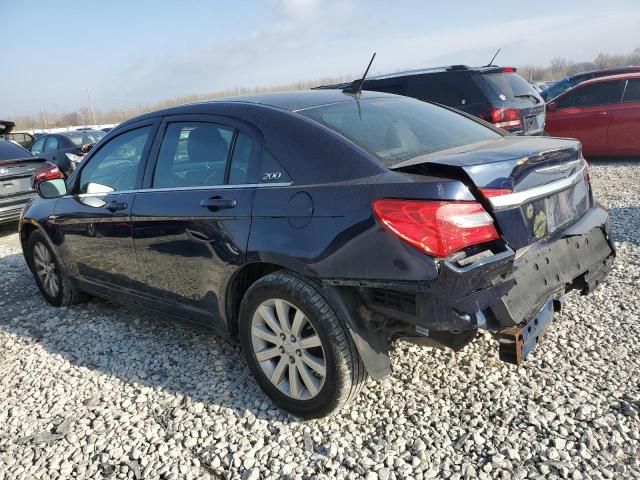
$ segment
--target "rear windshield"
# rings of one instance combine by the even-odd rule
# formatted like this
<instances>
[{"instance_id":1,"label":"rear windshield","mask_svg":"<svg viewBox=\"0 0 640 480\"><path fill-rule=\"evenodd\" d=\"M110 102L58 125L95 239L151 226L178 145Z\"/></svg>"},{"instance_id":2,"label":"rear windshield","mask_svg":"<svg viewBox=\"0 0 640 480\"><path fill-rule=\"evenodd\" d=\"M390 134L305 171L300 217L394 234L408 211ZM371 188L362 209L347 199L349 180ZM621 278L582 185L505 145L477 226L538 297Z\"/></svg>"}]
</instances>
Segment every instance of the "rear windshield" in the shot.
<instances>
[{"instance_id":1,"label":"rear windshield","mask_svg":"<svg viewBox=\"0 0 640 480\"><path fill-rule=\"evenodd\" d=\"M491 89L501 100L505 101L522 100L522 96L519 99L518 95L525 95L534 92L533 88L529 83L516 73L491 73L487 74L483 74L482 77L490 85Z\"/></svg>"},{"instance_id":2,"label":"rear windshield","mask_svg":"<svg viewBox=\"0 0 640 480\"><path fill-rule=\"evenodd\" d=\"M432 104L409 98L378 98L369 100L351 101L306 109L298 112L317 121L345 137L380 160L385 166L390 167L409 159L434 152L490 139L501 138L500 134L485 126L462 115Z\"/></svg>"},{"instance_id":3,"label":"rear windshield","mask_svg":"<svg viewBox=\"0 0 640 480\"><path fill-rule=\"evenodd\" d=\"M5 161L7 160L33 158L33 155L22 147L16 145L10 141L2 139L0 139L0 161Z\"/></svg>"},{"instance_id":4,"label":"rear windshield","mask_svg":"<svg viewBox=\"0 0 640 480\"><path fill-rule=\"evenodd\" d=\"M77 132L62 132L62 134L68 138L76 145L92 144L98 141L107 134L101 131L79 131Z\"/></svg>"}]
</instances>

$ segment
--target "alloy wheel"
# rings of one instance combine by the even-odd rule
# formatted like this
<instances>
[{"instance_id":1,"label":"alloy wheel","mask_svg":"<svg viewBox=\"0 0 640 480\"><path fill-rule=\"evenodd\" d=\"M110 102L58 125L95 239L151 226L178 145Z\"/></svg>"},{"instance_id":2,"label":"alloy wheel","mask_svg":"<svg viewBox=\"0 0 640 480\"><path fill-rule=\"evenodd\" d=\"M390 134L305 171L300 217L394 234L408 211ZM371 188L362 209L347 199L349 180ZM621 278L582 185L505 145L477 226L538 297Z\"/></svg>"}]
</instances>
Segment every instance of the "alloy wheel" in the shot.
<instances>
[{"instance_id":1,"label":"alloy wheel","mask_svg":"<svg viewBox=\"0 0 640 480\"><path fill-rule=\"evenodd\" d=\"M254 354L265 376L284 394L296 400L308 400L315 397L322 389L326 375L326 358L320 337L310 320L298 307L287 301L280 299L268 299L260 304L253 314L251 325L251 340Z\"/></svg>"},{"instance_id":2,"label":"alloy wheel","mask_svg":"<svg viewBox=\"0 0 640 480\"><path fill-rule=\"evenodd\" d=\"M35 269L37 274L40 279L41 283L45 290L51 297L55 297L58 295L60 288L60 280L53 257L47 247L43 244L39 242L33 246L33 257Z\"/></svg>"}]
</instances>

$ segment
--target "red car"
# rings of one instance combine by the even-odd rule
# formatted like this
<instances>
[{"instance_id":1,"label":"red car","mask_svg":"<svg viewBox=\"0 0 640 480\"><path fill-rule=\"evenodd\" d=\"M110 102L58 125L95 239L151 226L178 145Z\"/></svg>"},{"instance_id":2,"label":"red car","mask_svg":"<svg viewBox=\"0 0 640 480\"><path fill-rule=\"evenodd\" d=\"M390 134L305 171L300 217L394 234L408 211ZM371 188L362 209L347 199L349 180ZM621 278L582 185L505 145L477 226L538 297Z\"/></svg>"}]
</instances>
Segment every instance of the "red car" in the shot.
<instances>
[{"instance_id":1,"label":"red car","mask_svg":"<svg viewBox=\"0 0 640 480\"><path fill-rule=\"evenodd\" d=\"M640 155L640 73L634 73L597 78L582 83L561 95L547 104L546 131L551 136L576 138L582 142L584 156L627 156Z\"/></svg>"}]
</instances>

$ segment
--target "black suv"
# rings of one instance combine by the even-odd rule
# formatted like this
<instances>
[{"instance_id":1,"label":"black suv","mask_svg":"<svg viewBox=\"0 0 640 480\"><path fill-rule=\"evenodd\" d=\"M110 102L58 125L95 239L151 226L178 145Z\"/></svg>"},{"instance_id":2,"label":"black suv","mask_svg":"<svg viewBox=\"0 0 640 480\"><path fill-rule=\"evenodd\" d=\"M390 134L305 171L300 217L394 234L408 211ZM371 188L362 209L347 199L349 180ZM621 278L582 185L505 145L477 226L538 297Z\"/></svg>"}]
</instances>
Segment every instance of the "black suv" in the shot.
<instances>
[{"instance_id":1,"label":"black suv","mask_svg":"<svg viewBox=\"0 0 640 480\"><path fill-rule=\"evenodd\" d=\"M488 66L474 68L463 65L452 66L408 71L371 77L364 81L363 89L407 96L448 106L480 118L515 135L539 135L543 133L545 118L544 101L531 85L516 73L516 69L511 67ZM348 88L353 85L346 83L316 87L321 89L332 88Z\"/></svg>"}]
</instances>

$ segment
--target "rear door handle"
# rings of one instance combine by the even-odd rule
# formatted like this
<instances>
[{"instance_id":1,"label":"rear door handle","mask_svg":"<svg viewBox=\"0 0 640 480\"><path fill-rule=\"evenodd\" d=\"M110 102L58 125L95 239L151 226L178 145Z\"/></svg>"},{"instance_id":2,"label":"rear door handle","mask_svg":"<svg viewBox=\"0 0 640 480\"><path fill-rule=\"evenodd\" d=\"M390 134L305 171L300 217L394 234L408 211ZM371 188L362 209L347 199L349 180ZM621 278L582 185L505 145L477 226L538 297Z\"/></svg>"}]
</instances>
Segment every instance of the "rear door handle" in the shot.
<instances>
[{"instance_id":1,"label":"rear door handle","mask_svg":"<svg viewBox=\"0 0 640 480\"><path fill-rule=\"evenodd\" d=\"M233 208L237 205L237 201L234 199L228 199L217 197L213 197L208 199L202 200L200 203L201 206L213 211L225 209Z\"/></svg>"},{"instance_id":2,"label":"rear door handle","mask_svg":"<svg viewBox=\"0 0 640 480\"><path fill-rule=\"evenodd\" d=\"M115 201L111 201L111 202L107 204L106 208L113 213L114 212L124 210L128 207L127 203Z\"/></svg>"}]
</instances>

